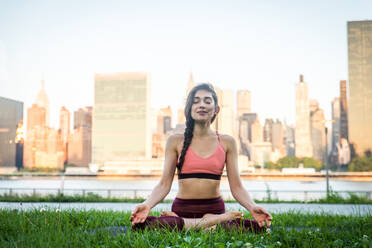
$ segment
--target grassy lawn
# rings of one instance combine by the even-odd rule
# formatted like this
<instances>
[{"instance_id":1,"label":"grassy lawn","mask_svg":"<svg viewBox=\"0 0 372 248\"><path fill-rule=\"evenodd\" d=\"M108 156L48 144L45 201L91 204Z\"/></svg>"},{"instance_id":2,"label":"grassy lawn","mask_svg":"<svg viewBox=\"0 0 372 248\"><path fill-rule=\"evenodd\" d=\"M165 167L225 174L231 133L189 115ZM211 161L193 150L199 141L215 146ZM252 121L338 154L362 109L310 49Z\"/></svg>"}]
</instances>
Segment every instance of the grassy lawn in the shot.
<instances>
[{"instance_id":1,"label":"grassy lawn","mask_svg":"<svg viewBox=\"0 0 372 248\"><path fill-rule=\"evenodd\" d=\"M73 195L75 196L61 194L55 195L52 194L44 196L36 194L37 195L25 195L11 194L13 195L6 194L0 195L0 202L130 202L135 203L142 202L146 199L138 198L109 198L100 196L100 195L89 192L85 196L79 195ZM372 200L363 195L359 195L351 193L350 192L348 196L344 197L336 193L332 193L328 196L320 199L307 201L307 203L321 203L344 204L372 204ZM254 200L258 203L303 203L303 201L295 201L297 200L287 201L280 200L270 197L270 195L264 200ZM237 202L232 200L225 200L225 202ZM166 200L162 202L172 202L172 200Z\"/></svg>"},{"instance_id":2,"label":"grassy lawn","mask_svg":"<svg viewBox=\"0 0 372 248\"><path fill-rule=\"evenodd\" d=\"M302 214L296 213L274 214L273 225L270 232L259 234L242 233L237 231L228 232L217 228L214 232L197 230L178 232L172 232L165 230L158 230L154 231L148 230L135 232L131 231L125 234L113 235L103 229L92 233L86 231L96 228L115 226L130 226L129 218L130 212L98 211L81 211L73 210L61 211L57 209L46 209L41 208L30 211L14 210L0 210L0 247L142 247L269 247L372 247L372 215L364 216L345 216L320 214ZM152 212L151 215L159 215L159 212Z\"/></svg>"}]
</instances>

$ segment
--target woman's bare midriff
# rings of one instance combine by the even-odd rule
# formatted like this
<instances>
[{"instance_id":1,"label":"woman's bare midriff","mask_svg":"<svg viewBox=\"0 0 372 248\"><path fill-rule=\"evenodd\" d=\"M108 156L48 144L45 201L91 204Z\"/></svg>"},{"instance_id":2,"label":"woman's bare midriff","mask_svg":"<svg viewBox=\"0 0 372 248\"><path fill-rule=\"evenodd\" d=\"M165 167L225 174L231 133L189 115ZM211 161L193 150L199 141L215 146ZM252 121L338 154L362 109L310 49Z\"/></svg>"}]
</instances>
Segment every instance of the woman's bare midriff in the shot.
<instances>
[{"instance_id":1,"label":"woman's bare midriff","mask_svg":"<svg viewBox=\"0 0 372 248\"><path fill-rule=\"evenodd\" d=\"M185 179L182 179L178 180L179 189L178 192L177 197L183 199L205 199L216 198L220 196L220 190L219 192L220 184L220 180L205 179L195 178L189 178Z\"/></svg>"}]
</instances>

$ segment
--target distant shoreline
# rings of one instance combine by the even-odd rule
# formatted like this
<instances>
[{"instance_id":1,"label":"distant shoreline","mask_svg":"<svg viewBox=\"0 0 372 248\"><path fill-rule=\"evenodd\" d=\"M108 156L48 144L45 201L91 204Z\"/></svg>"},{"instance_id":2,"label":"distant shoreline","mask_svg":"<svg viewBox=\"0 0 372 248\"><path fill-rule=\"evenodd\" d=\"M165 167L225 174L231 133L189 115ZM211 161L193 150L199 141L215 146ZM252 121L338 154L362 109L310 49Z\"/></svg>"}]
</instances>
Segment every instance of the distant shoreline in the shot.
<instances>
[{"instance_id":1,"label":"distant shoreline","mask_svg":"<svg viewBox=\"0 0 372 248\"><path fill-rule=\"evenodd\" d=\"M112 178L131 179L157 179L161 177L160 173L148 174L133 173L127 174L103 173L89 174L67 174L59 172L54 173L38 172L33 172L29 173L20 173L4 174L0 174L0 180L11 179L22 179L51 178L59 178L63 176L66 179L108 179ZM306 181L316 181L325 180L326 176L324 173L298 174L291 174L275 173L269 172L271 173L241 173L240 176L243 179L273 180ZM372 172L333 172L328 175L331 180L340 180L361 181L372 182ZM222 178L227 179L227 175L223 175Z\"/></svg>"}]
</instances>

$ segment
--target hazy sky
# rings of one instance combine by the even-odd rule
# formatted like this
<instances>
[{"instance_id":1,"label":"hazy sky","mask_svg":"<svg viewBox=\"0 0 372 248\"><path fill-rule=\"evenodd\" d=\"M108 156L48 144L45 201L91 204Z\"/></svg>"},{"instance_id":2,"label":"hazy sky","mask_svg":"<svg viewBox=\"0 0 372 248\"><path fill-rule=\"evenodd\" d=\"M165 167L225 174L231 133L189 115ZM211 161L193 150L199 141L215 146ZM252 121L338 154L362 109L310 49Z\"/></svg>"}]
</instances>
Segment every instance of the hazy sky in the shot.
<instances>
[{"instance_id":1,"label":"hazy sky","mask_svg":"<svg viewBox=\"0 0 372 248\"><path fill-rule=\"evenodd\" d=\"M175 113L183 102L187 81L191 71L196 82L209 82L222 89L249 89L252 95L252 110L258 113L261 118L286 118L289 123L295 123L295 85L301 73L309 84L309 96L319 101L320 105L326 112L326 118L330 118L330 105L333 98L339 95L339 80L348 79L347 64L347 21L372 19L372 1L351 0L317 1L160 1L76 1L0 0L0 96L22 101L25 105L24 113L32 105L41 86L41 80L44 72L47 92L51 106L51 124L57 128L60 107L64 105L72 112L83 106L93 105L94 72L142 71L151 73L152 89L152 107L157 108L171 105Z\"/></svg>"}]
</instances>

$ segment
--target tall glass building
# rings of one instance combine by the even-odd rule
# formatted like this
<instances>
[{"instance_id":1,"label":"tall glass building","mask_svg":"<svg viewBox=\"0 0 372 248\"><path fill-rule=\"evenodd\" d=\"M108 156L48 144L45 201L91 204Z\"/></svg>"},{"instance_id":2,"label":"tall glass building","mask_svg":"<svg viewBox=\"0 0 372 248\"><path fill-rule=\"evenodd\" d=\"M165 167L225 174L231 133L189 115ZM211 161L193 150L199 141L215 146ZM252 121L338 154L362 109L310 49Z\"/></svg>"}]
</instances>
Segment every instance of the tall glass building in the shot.
<instances>
[{"instance_id":1,"label":"tall glass building","mask_svg":"<svg viewBox=\"0 0 372 248\"><path fill-rule=\"evenodd\" d=\"M0 97L0 167L16 167L16 136L17 128L21 120L23 120L23 102L18 101L2 97Z\"/></svg>"},{"instance_id":2,"label":"tall glass building","mask_svg":"<svg viewBox=\"0 0 372 248\"><path fill-rule=\"evenodd\" d=\"M354 147L357 154L362 155L366 150L371 149L372 151L372 21L352 21L347 24L348 36L348 58L349 80L349 104L348 113L349 141Z\"/></svg>"},{"instance_id":3,"label":"tall glass building","mask_svg":"<svg viewBox=\"0 0 372 248\"><path fill-rule=\"evenodd\" d=\"M125 73L101 74L95 74L95 95L93 112L92 147L92 162L96 164L102 165L106 162L119 162L134 159L151 159L151 147L150 98L150 83L148 75L144 73L129 72Z\"/></svg>"}]
</instances>

